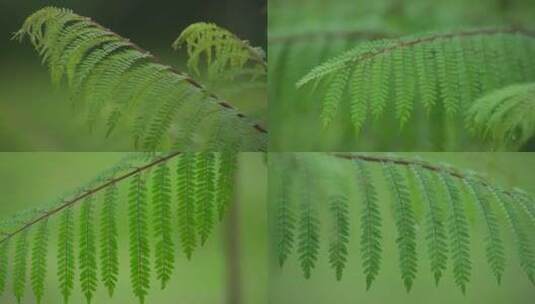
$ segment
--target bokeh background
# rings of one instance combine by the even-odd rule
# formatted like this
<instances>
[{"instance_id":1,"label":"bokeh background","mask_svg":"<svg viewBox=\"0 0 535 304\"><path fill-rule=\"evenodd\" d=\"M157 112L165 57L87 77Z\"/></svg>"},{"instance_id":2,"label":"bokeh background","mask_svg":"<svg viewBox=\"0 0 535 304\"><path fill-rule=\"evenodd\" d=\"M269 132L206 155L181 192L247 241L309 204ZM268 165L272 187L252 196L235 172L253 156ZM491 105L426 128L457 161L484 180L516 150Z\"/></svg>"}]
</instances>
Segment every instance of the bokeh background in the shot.
<instances>
[{"instance_id":1,"label":"bokeh background","mask_svg":"<svg viewBox=\"0 0 535 304\"><path fill-rule=\"evenodd\" d=\"M76 13L90 17L102 25L129 39L157 56L165 63L186 72L184 61L185 51L176 52L172 50L171 45L185 27L195 22L213 22L230 30L253 45L266 49L266 27L267 9L265 0L192 0L184 1L162 0L149 1L139 0L24 0L0 0L0 151L127 151L133 148L124 130L105 140L103 128L90 133L83 122L83 117L76 116L70 104L68 95L63 88L54 88L50 83L47 68L41 65L39 57L29 42L20 43L10 40L13 33L19 29L26 17L42 7L51 6L70 8ZM231 102L250 116L264 120L266 98L264 92L235 97Z\"/></svg>"},{"instance_id":2,"label":"bokeh background","mask_svg":"<svg viewBox=\"0 0 535 304\"><path fill-rule=\"evenodd\" d=\"M506 266L501 285L497 285L486 259L483 239L485 227L478 208L472 204L466 204L468 218L470 223L472 268L470 281L464 296L454 282L450 259L444 275L437 288L430 269L426 246L421 228L417 228L417 244L418 262L417 275L410 293L406 293L401 277L398 260L398 249L395 243L396 230L393 219L390 191L383 178L381 166L376 164L368 164L377 190L382 220L383 251L380 271L370 290L366 292L365 277L362 270L360 255L360 219L361 201L355 190L349 195L350 203L350 235L348 261L341 281L336 281L335 274L328 261L327 243L330 230L327 219L327 206L321 206L320 249L318 261L310 279L306 280L300 267L295 249L282 269L278 266L277 255L271 252L270 259L269 303L284 304L322 304L326 303L347 304L362 303L373 304L378 303L421 304L480 304L531 304L535 298L535 289L525 274L520 268L515 244L511 233L502 229L506 259ZM450 165L462 170L474 170L492 182L507 188L518 187L534 195L535 191L535 172L535 153L391 153L390 156L416 158L437 164ZM351 164L338 163L326 168L340 171L348 177L348 184L355 179ZM416 218L422 220L423 214L415 207ZM507 227L507 223L500 217L503 227ZM373 155L389 155L375 152ZM327 178L328 174L317 178ZM532 234L531 240L535 242Z\"/></svg>"},{"instance_id":3,"label":"bokeh background","mask_svg":"<svg viewBox=\"0 0 535 304\"><path fill-rule=\"evenodd\" d=\"M196 250L191 261L187 261L186 257L178 247L178 239L175 239L176 255L175 271L166 289L161 290L154 273L151 273L151 288L146 299L146 303L174 304L179 303L216 304L267 303L267 219L265 209L267 177L263 156L259 153L241 153L239 157L239 169L237 175L235 209L227 214L222 222L215 225L214 230L206 244ZM91 180L104 170L110 167L123 157L124 153L0 153L0 180L2 197L0 199L0 220L26 209L43 207L65 192L75 189ZM119 185L120 197L119 204L119 245L120 265L118 283L114 296L111 300L100 282L92 303L139 303L132 293L129 274L128 235L126 216L126 192L128 184L128 180ZM54 216L50 222L50 232L48 266L43 303L60 303L61 296L58 287L56 255L58 224L58 217ZM12 289L12 264L10 264L6 290L0 297L0 304L16 303ZM70 303L86 303L80 292L80 284L76 275L74 291ZM35 303L28 276L23 303ZM228 302L230 286L237 287L241 296L241 301ZM229 267L230 256L239 267L239 271L230 276ZM78 240L79 208L75 206L75 235ZM231 254L228 245L231 237L236 241L235 252ZM96 216L99 212L100 198L95 205ZM13 253L11 249L10 261Z\"/></svg>"}]
</instances>

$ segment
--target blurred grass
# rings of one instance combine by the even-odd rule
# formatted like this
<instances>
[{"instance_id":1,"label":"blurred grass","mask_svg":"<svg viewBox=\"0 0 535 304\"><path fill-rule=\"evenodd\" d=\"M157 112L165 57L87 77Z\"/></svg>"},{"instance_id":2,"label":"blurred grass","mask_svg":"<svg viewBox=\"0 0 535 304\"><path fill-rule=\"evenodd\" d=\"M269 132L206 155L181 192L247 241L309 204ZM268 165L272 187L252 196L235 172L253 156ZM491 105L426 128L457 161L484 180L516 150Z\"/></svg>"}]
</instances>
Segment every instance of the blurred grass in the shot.
<instances>
[{"instance_id":1,"label":"blurred grass","mask_svg":"<svg viewBox=\"0 0 535 304\"><path fill-rule=\"evenodd\" d=\"M123 153L0 153L0 180L3 195L0 201L0 217L3 218L23 209L42 206L64 192L77 187L90 179L122 157ZM241 153L240 158L240 169L238 173L236 200L239 205L240 247L243 303L267 303L267 252L265 204L266 178L265 168L260 153ZM178 248L178 239L175 239L176 255L175 271L167 289L161 290L153 272L151 276L151 287L146 303L183 303L212 304L225 302L227 278L225 247L225 229L226 225L225 221L216 225L213 233L206 245L195 252L192 261L187 261L184 255ZM120 270L117 288L114 297L110 300L105 289L99 283L93 303L137 303L130 286L128 244L126 213L126 182L119 185L120 192L119 209L119 240ZM48 265L44 303L59 303L60 296L56 273L57 215L51 220ZM14 303L10 273L5 294L0 297L0 303ZM71 303L84 303L80 289L80 283L76 281ZM27 279L26 294L23 303L34 303L29 281ZM75 217L79 216L78 208L75 206ZM98 219L99 203L98 199L96 213ZM77 219L75 227L77 231L79 223ZM8 270L12 272L12 264Z\"/></svg>"},{"instance_id":2,"label":"blurred grass","mask_svg":"<svg viewBox=\"0 0 535 304\"><path fill-rule=\"evenodd\" d=\"M273 259L276 255L271 255L270 272L269 303L286 304L312 304L335 303L339 304L360 303L405 303L422 304L426 303L447 304L453 303L520 304L532 303L535 296L535 289L525 274L520 268L515 245L510 231L501 230L505 243L506 266L501 285L497 285L486 260L483 239L484 225L475 206L467 206L472 228L471 238L472 242L471 252L473 267L471 278L464 296L454 283L451 260L449 260L446 272L437 288L434 283L427 256L427 250L422 233L421 228L417 227L418 243L418 266L417 275L410 293L406 293L401 278L398 261L398 250L395 244L396 232L391 209L391 198L385 183L380 177L382 173L380 166L371 165L372 178L376 183L382 219L383 249L381 269L370 290L366 291L360 256L360 222L359 217L361 206L357 203L351 205L351 234L348 261L342 281L336 281L334 272L328 263L327 249L328 225L321 225L321 244L318 262L310 280L305 280L294 252L282 269L278 267L278 263ZM535 154L531 153L393 153L390 155L414 158L418 156L425 160L435 163L449 164L464 170L473 170L506 187L518 187L535 194L535 171ZM361 202L352 192L352 201ZM423 216L416 211L417 218ZM476 221L473 214L477 215Z\"/></svg>"}]
</instances>

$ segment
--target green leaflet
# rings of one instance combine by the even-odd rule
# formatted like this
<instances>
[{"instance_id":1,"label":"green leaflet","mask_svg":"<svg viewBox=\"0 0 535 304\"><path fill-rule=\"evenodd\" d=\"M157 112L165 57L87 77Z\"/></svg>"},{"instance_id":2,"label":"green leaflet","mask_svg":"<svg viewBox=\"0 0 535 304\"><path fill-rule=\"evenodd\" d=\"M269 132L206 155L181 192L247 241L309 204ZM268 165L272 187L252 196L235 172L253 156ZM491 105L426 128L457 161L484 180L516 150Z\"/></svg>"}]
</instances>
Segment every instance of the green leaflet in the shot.
<instances>
[{"instance_id":1,"label":"green leaflet","mask_svg":"<svg viewBox=\"0 0 535 304\"><path fill-rule=\"evenodd\" d=\"M130 269L131 283L134 295L138 298L139 303L143 304L146 296L150 287L150 251L148 239L148 223L146 189L145 180L139 172L131 178L130 186L128 196L128 207L129 239Z\"/></svg>"},{"instance_id":2,"label":"green leaflet","mask_svg":"<svg viewBox=\"0 0 535 304\"><path fill-rule=\"evenodd\" d=\"M448 229L450 241L450 246L452 257L454 278L456 283L464 294L465 293L471 270L471 265L469 249L469 233L468 222L465 210L460 197L460 191L452 178L448 173L440 172L439 177L445 190L446 199L449 209Z\"/></svg>"},{"instance_id":3,"label":"green leaflet","mask_svg":"<svg viewBox=\"0 0 535 304\"><path fill-rule=\"evenodd\" d=\"M107 288L109 296L113 296L114 290L116 285L119 267L117 238L117 225L116 221L117 205L116 207L118 192L116 184L114 183L107 188L104 195L103 205L101 210L100 225L100 264L101 278L103 285Z\"/></svg>"},{"instance_id":4,"label":"green leaflet","mask_svg":"<svg viewBox=\"0 0 535 304\"><path fill-rule=\"evenodd\" d=\"M187 152L180 155L177 162L177 176L176 187L178 195L178 225L182 250L183 250L187 258L190 259L194 250L197 245L196 220L195 216L196 216L194 172L195 158L195 153Z\"/></svg>"},{"instance_id":5,"label":"green leaflet","mask_svg":"<svg viewBox=\"0 0 535 304\"><path fill-rule=\"evenodd\" d=\"M171 196L171 192L170 169L166 163L161 163L153 173L152 186L153 222L154 237L156 241L154 255L155 259L156 277L160 280L162 289L165 288L173 272L175 258L173 237L171 233L173 229L172 225Z\"/></svg>"},{"instance_id":6,"label":"green leaflet","mask_svg":"<svg viewBox=\"0 0 535 304\"><path fill-rule=\"evenodd\" d=\"M314 267L318 257L319 245L319 218L318 211L315 200L311 195L311 190L314 186L313 179L309 172L310 168L303 167L305 168L301 168L302 179L300 200L300 208L298 228L298 243L297 250L299 259L305 278L309 279L311 275L311 271Z\"/></svg>"},{"instance_id":7,"label":"green leaflet","mask_svg":"<svg viewBox=\"0 0 535 304\"><path fill-rule=\"evenodd\" d=\"M361 242L360 240L361 250L362 265L366 276L366 288L368 291L380 269L382 248L381 243L381 217L378 204L377 193L366 164L361 160L354 160L357 177L358 189L361 194L362 205L361 212Z\"/></svg>"},{"instance_id":8,"label":"green leaflet","mask_svg":"<svg viewBox=\"0 0 535 304\"><path fill-rule=\"evenodd\" d=\"M187 145L180 145L180 151L193 145L197 149L204 149L213 144L211 124L215 123L231 127L233 131L222 139L226 147L232 147L235 137L241 138L243 150L265 150L267 142L266 131L259 125L251 121L227 103L209 92L192 78L167 66L155 73L160 75L182 80L172 86L154 86L153 79L155 72L149 68L158 65L154 56L88 18L80 16L69 10L46 6L29 16L14 37L20 40L27 36L49 67L53 84L59 84L65 79L76 105L86 114L90 129L94 129L102 118L106 120L108 136L126 116L140 117L134 127L134 142L141 141L142 145L134 148L154 151L172 147L180 129L187 129L192 126L178 116L182 110L179 106L187 106L194 107L198 104L206 104L214 109L209 116L204 113L187 113L191 115L197 114L195 127L188 131L187 137L195 135L196 139ZM192 52L191 60L198 60L200 53L216 51L208 68L212 71L218 70L225 71L224 75L241 75L235 71L226 71L229 66L251 74L254 80L260 74L265 74L265 69L258 67L264 67L263 56L257 48L251 48L246 42L238 41L246 49L229 47L228 39L232 34L228 32L224 37L212 31L213 25L209 25L210 30L204 31L193 26L185 30L178 43L183 40L193 48L201 47L200 52ZM170 96L157 107L153 103L161 98L139 98L148 87L154 90L152 96ZM242 57L244 50L254 56L254 69L250 69L246 63L250 61ZM137 93L126 95L125 90ZM139 78L130 76L135 73Z\"/></svg>"},{"instance_id":9,"label":"green leaflet","mask_svg":"<svg viewBox=\"0 0 535 304\"><path fill-rule=\"evenodd\" d=\"M0 250L0 295L2 295L5 289L7 279L8 271L7 267L8 269L9 248L9 240L5 240L2 245L1 243Z\"/></svg>"},{"instance_id":10,"label":"green leaflet","mask_svg":"<svg viewBox=\"0 0 535 304\"><path fill-rule=\"evenodd\" d=\"M15 250L14 264L13 281L13 291L18 303L22 303L22 301L25 291L26 278L27 268L27 259L29 251L29 246L27 238L28 238L29 230L25 229L18 237L16 241Z\"/></svg>"},{"instance_id":11,"label":"green leaflet","mask_svg":"<svg viewBox=\"0 0 535 304\"><path fill-rule=\"evenodd\" d=\"M343 270L347 261L349 236L350 227L349 222L348 199L342 195L336 195L329 199L330 210L333 224L331 240L329 244L329 261L331 265L335 270L337 280L341 280L343 274Z\"/></svg>"},{"instance_id":12,"label":"green leaflet","mask_svg":"<svg viewBox=\"0 0 535 304\"><path fill-rule=\"evenodd\" d=\"M503 243L497 219L495 213L490 204L488 194L484 192L484 188L473 178L466 178L465 182L471 194L479 207L481 211L487 227L486 242L486 249L487 259L492 271L496 278L498 283L500 283L505 266L505 260Z\"/></svg>"},{"instance_id":13,"label":"green leaflet","mask_svg":"<svg viewBox=\"0 0 535 304\"><path fill-rule=\"evenodd\" d=\"M292 204L291 192L291 188L293 181L290 174L286 171L289 170L282 164L277 164L277 167L269 167L275 170L275 178L277 182L276 196L274 204L275 229L274 236L278 262L281 268L284 265L294 246L296 222L296 213L294 204Z\"/></svg>"},{"instance_id":14,"label":"green leaflet","mask_svg":"<svg viewBox=\"0 0 535 304\"><path fill-rule=\"evenodd\" d=\"M197 153L195 161L195 173L194 175L196 207L197 217L196 222L198 226L198 232L201 245L204 245L210 234L213 228L214 223L215 193L216 162L215 153L211 152L205 152L203 153Z\"/></svg>"},{"instance_id":15,"label":"green leaflet","mask_svg":"<svg viewBox=\"0 0 535 304\"><path fill-rule=\"evenodd\" d=\"M325 96L321 101L323 107L321 118L324 124L334 121L338 106L345 97L344 86L350 97L351 120L358 132L363 126L367 113L364 101L369 93L370 112L377 118L390 106L394 109L396 118L402 127L409 121L416 103L421 103L428 113L436 106L441 106L444 110L447 120L462 114L480 95L515 82L533 80L531 73L518 73L530 66L531 57L525 55L535 51L535 40L529 32L521 30L504 28L505 29L475 29L459 32L449 32L409 36L394 40L378 40L362 43L354 48L328 60L312 69L297 82L297 86L301 87L309 83L315 83L314 88L322 88L319 94ZM385 104L393 91L392 105ZM516 69L508 69L512 62ZM343 77L348 73L352 73L350 77ZM507 38L509 43L503 43Z\"/></svg>"},{"instance_id":16,"label":"green leaflet","mask_svg":"<svg viewBox=\"0 0 535 304\"><path fill-rule=\"evenodd\" d=\"M444 220L444 211L438 200L435 190L436 185L420 165L413 165L411 168L413 173L416 178L422 199L427 206L427 211L425 223L425 236L427 243L429 257L431 265L431 269L437 286L446 268L448 250Z\"/></svg>"},{"instance_id":17,"label":"green leaflet","mask_svg":"<svg viewBox=\"0 0 535 304\"><path fill-rule=\"evenodd\" d=\"M39 225L33 241L32 256L32 262L31 277L32 289L37 303L41 303L43 297L44 291L44 287L47 269L48 241L48 219L44 219Z\"/></svg>"},{"instance_id":18,"label":"green leaflet","mask_svg":"<svg viewBox=\"0 0 535 304\"><path fill-rule=\"evenodd\" d=\"M96 258L97 252L94 228L95 223L94 220L94 206L93 208L94 199L92 196L88 196L81 205L80 222L79 256L79 262L80 280L82 292L84 295L88 304L90 304L97 286L97 265Z\"/></svg>"},{"instance_id":19,"label":"green leaflet","mask_svg":"<svg viewBox=\"0 0 535 304\"><path fill-rule=\"evenodd\" d=\"M408 190L403 177L396 167L391 163L385 162L383 165L384 173L389 185L392 195L394 214L398 235L396 242L399 248L399 258L401 274L406 290L410 291L413 281L415 278L417 269L415 217L414 212L412 209Z\"/></svg>"},{"instance_id":20,"label":"green leaflet","mask_svg":"<svg viewBox=\"0 0 535 304\"><path fill-rule=\"evenodd\" d=\"M74 225L73 212L71 208L67 208L62 212L59 226L58 245L58 272L59 284L64 303L68 303L74 287L75 271L74 235Z\"/></svg>"}]
</instances>

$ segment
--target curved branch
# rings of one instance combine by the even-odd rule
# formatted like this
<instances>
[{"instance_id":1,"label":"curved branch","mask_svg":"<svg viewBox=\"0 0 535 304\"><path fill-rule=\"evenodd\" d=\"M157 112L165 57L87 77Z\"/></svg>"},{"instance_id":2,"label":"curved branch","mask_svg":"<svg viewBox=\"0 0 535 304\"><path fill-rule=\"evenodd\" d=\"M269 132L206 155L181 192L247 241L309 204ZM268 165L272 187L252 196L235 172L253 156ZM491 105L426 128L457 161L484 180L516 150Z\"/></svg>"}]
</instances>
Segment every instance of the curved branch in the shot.
<instances>
[{"instance_id":1,"label":"curved branch","mask_svg":"<svg viewBox=\"0 0 535 304\"><path fill-rule=\"evenodd\" d=\"M318 39L334 39L338 38L343 39L357 39L361 38L369 40L381 39L386 38L391 38L395 35L389 33L378 31L354 30L334 30L332 31L324 31L292 34L272 35L268 37L268 44L281 44L299 42L307 42L312 41Z\"/></svg>"},{"instance_id":2,"label":"curved branch","mask_svg":"<svg viewBox=\"0 0 535 304\"><path fill-rule=\"evenodd\" d=\"M42 215L31 221L23 225L22 227L11 233L6 233L7 236L0 241L0 245L1 244L11 238L15 235L27 229L37 223L67 208L72 206L83 199L92 195L108 187L129 177L146 170L151 168L163 162L165 162L173 158L182 153L183 152L173 152L168 155L157 159L141 167L139 167L120 176L115 178L113 178L101 185L88 190L83 193L78 195L71 199L66 201L59 206L46 212Z\"/></svg>"}]
</instances>

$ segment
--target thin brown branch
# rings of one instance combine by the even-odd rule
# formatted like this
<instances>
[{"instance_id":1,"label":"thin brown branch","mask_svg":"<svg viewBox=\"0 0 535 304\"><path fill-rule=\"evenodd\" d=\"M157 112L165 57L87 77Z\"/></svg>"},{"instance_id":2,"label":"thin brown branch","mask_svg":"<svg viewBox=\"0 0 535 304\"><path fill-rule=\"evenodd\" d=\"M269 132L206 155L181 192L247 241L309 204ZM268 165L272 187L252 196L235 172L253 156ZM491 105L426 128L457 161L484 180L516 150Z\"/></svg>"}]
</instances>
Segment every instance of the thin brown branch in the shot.
<instances>
[{"instance_id":1,"label":"thin brown branch","mask_svg":"<svg viewBox=\"0 0 535 304\"><path fill-rule=\"evenodd\" d=\"M153 167L154 166L173 158L180 154L182 152L173 152L165 156L157 159L143 166L137 168L122 175L118 177L113 178L97 187L90 189L83 193L78 195L70 200L66 200L64 203L57 207L46 212L42 215L31 221L23 225L22 227L11 233L8 233L6 237L0 240L0 244L1 244L11 238L15 235L27 229L37 223L63 210L72 206L83 199L92 195L112 185L136 174L144 171Z\"/></svg>"}]
</instances>

